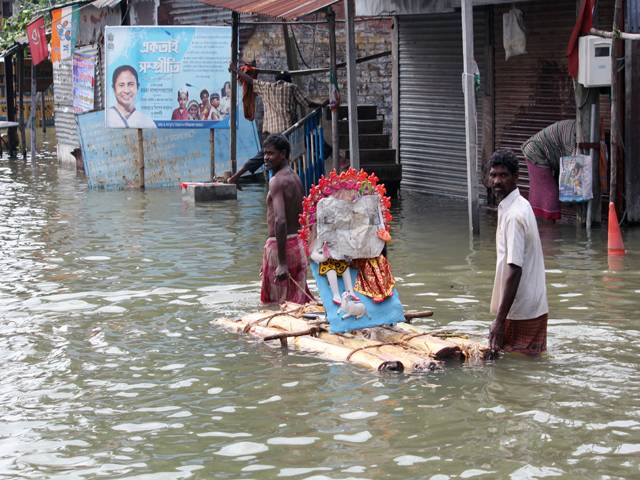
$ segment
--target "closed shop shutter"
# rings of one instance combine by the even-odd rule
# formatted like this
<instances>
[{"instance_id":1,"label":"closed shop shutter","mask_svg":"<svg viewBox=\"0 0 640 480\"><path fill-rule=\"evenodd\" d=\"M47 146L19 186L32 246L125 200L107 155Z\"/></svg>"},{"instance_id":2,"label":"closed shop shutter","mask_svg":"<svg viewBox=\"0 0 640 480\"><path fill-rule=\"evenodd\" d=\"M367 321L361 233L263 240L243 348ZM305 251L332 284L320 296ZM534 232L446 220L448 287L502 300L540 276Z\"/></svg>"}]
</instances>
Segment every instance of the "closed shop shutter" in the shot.
<instances>
[{"instance_id":1,"label":"closed shop shutter","mask_svg":"<svg viewBox=\"0 0 640 480\"><path fill-rule=\"evenodd\" d=\"M527 37L527 53L506 60L503 45L502 16L511 6L497 6L495 18L495 147L511 149L522 158L521 144L543 128L559 120L575 118L575 102L573 85L567 69L566 47L576 18L576 2L572 0L543 0L536 2L520 3L516 5L523 13ZM528 177L526 167L523 162L520 171L521 188L528 190Z\"/></svg>"},{"instance_id":2,"label":"closed shop shutter","mask_svg":"<svg viewBox=\"0 0 640 480\"><path fill-rule=\"evenodd\" d=\"M410 16L400 16L398 22L399 102L399 153L403 169L402 188L451 197L467 198L467 179L464 98L462 88L463 61L461 15L456 13ZM478 64L483 81L487 79L484 58L487 24L484 10L474 9L474 29L475 59ZM478 151L482 143L482 126L478 121ZM482 119L481 102L477 101L477 118Z\"/></svg>"},{"instance_id":3,"label":"closed shop shutter","mask_svg":"<svg viewBox=\"0 0 640 480\"><path fill-rule=\"evenodd\" d=\"M72 57L53 63L54 114L54 121L56 133L58 158L64 164L75 164L75 159L71 154L72 151L80 146L75 117L73 110L72 73Z\"/></svg>"}]
</instances>

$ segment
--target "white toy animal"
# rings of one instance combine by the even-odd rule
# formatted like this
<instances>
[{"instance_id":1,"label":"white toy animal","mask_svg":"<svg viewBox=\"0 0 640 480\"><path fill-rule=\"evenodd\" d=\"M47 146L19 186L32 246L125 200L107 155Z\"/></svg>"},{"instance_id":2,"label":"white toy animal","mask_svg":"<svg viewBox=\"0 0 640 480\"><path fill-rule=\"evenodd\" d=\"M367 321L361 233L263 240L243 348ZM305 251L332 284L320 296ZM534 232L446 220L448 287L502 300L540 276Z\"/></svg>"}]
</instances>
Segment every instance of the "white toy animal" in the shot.
<instances>
[{"instance_id":1,"label":"white toy animal","mask_svg":"<svg viewBox=\"0 0 640 480\"><path fill-rule=\"evenodd\" d=\"M365 306L362 302L358 301L354 301L351 297L350 293L346 291L342 293L341 300L341 305L338 310L338 314L342 316L342 320L351 317L355 317L357 320L367 314Z\"/></svg>"}]
</instances>

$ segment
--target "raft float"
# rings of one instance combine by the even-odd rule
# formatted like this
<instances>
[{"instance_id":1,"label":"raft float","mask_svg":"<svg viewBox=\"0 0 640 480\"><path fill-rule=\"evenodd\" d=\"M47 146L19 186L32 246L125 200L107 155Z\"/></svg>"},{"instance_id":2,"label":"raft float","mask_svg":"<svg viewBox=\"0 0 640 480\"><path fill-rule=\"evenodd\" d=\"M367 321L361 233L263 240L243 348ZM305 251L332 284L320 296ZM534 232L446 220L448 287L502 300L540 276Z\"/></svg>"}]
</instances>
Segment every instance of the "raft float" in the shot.
<instances>
[{"instance_id":1,"label":"raft float","mask_svg":"<svg viewBox=\"0 0 640 480\"><path fill-rule=\"evenodd\" d=\"M430 330L410 323L413 319L433 316L431 312L405 312L405 322L356 330L349 333L330 333L323 306L311 304L301 305L286 302L277 310L265 310L248 314L239 319L222 318L213 320L212 323L232 332L247 334L267 342L279 342L283 348L291 347L312 353L328 360L351 363L381 372L428 373L443 368L446 361L477 364L493 357L488 346L461 333L442 330Z\"/></svg>"}]
</instances>

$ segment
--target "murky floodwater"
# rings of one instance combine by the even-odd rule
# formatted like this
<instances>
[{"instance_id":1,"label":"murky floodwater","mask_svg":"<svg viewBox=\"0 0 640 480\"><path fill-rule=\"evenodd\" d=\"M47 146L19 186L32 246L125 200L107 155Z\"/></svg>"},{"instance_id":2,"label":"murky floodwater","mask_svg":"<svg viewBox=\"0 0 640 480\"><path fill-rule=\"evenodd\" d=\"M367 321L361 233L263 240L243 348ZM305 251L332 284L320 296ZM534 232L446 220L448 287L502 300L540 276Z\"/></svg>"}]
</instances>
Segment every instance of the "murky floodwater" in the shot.
<instances>
[{"instance_id":1,"label":"murky floodwater","mask_svg":"<svg viewBox=\"0 0 640 480\"><path fill-rule=\"evenodd\" d=\"M226 478L400 479L495 478L640 478L640 331L637 314L640 304L640 232L625 231L628 253L619 272L608 269L604 231L595 230L591 239L572 226L543 225L541 231L546 259L550 317L548 356L535 360L511 357L480 367L449 366L444 371L424 376L380 375L351 365L335 364L295 352L288 353L210 326L211 318L243 314L257 307L259 296L257 273L265 232L264 189L257 185L240 192L238 201L196 206L183 202L178 191L116 192L88 191L83 180L43 155L36 169L22 161L3 159L0 165L0 232L2 237L0 311L0 476L4 478ZM395 240L389 252L403 302L410 308L435 310L435 316L424 323L484 334L492 318L488 313L494 266L493 219L483 218L481 239L470 249L466 224L466 204L407 195L395 208Z\"/></svg>"}]
</instances>

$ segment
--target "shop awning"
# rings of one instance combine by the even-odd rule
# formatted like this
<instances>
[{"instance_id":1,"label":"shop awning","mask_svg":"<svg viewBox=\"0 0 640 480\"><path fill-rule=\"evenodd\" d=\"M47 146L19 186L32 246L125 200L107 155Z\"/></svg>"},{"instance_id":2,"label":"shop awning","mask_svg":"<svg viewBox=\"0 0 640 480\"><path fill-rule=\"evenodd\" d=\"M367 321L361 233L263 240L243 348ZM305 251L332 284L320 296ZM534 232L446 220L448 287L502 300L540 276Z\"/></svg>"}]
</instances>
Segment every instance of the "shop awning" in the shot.
<instances>
[{"instance_id":1,"label":"shop awning","mask_svg":"<svg viewBox=\"0 0 640 480\"><path fill-rule=\"evenodd\" d=\"M318 11L328 6L338 2L340 0L234 0L199 0L203 3L218 7L226 8L240 13L259 14L291 20L299 18Z\"/></svg>"}]
</instances>

